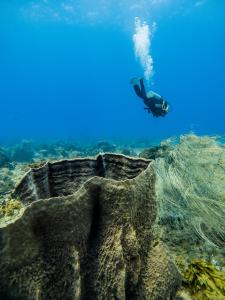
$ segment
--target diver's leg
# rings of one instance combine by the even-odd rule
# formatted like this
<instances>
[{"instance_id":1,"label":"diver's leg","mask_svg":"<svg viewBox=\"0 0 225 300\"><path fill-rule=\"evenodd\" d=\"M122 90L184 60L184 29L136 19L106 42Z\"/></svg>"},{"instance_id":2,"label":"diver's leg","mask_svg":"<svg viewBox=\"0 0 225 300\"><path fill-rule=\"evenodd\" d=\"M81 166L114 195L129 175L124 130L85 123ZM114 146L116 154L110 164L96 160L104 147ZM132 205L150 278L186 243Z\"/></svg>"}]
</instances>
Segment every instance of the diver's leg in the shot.
<instances>
[{"instance_id":1,"label":"diver's leg","mask_svg":"<svg viewBox=\"0 0 225 300\"><path fill-rule=\"evenodd\" d=\"M136 77L135 77L131 79L130 82L133 86L135 92L138 97L142 97L141 90L139 86L140 80L140 78Z\"/></svg>"},{"instance_id":2,"label":"diver's leg","mask_svg":"<svg viewBox=\"0 0 225 300\"><path fill-rule=\"evenodd\" d=\"M140 87L136 84L134 85L133 86L134 90L137 96L142 98L142 95Z\"/></svg>"},{"instance_id":3,"label":"diver's leg","mask_svg":"<svg viewBox=\"0 0 225 300\"><path fill-rule=\"evenodd\" d=\"M144 84L143 78L140 79L141 91L141 97L143 98L147 98L146 92Z\"/></svg>"}]
</instances>

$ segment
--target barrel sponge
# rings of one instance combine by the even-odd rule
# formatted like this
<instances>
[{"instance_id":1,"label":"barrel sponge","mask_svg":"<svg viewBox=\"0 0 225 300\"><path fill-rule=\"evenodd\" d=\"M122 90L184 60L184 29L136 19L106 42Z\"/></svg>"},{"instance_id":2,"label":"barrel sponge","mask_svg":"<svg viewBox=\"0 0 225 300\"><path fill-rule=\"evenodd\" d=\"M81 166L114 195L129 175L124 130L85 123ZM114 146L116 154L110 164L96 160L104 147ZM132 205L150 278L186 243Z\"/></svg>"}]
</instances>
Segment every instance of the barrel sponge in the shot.
<instances>
[{"instance_id":1,"label":"barrel sponge","mask_svg":"<svg viewBox=\"0 0 225 300\"><path fill-rule=\"evenodd\" d=\"M115 154L102 154L97 157L59 161L52 163L47 163L42 167L30 170L24 177L15 189L13 197L20 200L24 205L23 211L19 216L12 218L9 222L0 224L0 294L3 299L29 300L34 299L69 299L73 300L82 299L95 300L122 299L173 299L180 282L180 276L165 246L159 241L153 229L156 222L157 214L155 192L155 175L152 161L143 159L136 159Z\"/></svg>"}]
</instances>

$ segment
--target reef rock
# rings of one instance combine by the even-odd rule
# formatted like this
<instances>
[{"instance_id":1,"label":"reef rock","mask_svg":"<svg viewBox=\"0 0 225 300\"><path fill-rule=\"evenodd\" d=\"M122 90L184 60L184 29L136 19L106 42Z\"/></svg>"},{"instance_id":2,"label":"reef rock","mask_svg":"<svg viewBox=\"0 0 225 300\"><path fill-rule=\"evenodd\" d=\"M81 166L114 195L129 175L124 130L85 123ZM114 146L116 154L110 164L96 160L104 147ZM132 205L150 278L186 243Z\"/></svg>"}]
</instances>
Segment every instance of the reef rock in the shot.
<instances>
[{"instance_id":1,"label":"reef rock","mask_svg":"<svg viewBox=\"0 0 225 300\"><path fill-rule=\"evenodd\" d=\"M53 163L47 163L42 167L30 170L15 189L14 197L21 200L25 206L19 215L6 224L0 224L0 298L5 300L9 299L26 300L36 299L107 300L122 300L173 299L180 282L179 274L167 250L154 233L154 227L157 215L155 193L155 176L152 162L144 159L132 159L122 155L108 154L101 154L96 159L89 158L61 161Z\"/></svg>"}]
</instances>

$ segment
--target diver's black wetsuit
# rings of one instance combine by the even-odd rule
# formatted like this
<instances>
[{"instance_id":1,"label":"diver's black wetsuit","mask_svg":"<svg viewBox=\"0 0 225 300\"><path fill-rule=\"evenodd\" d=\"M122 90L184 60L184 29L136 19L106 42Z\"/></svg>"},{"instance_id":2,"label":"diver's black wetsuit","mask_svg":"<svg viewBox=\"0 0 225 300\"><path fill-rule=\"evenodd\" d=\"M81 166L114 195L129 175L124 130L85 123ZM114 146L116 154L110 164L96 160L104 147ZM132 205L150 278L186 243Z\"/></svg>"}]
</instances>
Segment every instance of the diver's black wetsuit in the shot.
<instances>
[{"instance_id":1,"label":"diver's black wetsuit","mask_svg":"<svg viewBox=\"0 0 225 300\"><path fill-rule=\"evenodd\" d=\"M144 109L146 109L153 114L153 116L157 117L166 115L168 111L168 102L164 100L161 96L153 92L148 93L151 95L147 95L145 89L143 79L140 79L140 88L138 84L134 84L133 86L135 91L137 95L138 96L143 99L146 106L148 106Z\"/></svg>"}]
</instances>

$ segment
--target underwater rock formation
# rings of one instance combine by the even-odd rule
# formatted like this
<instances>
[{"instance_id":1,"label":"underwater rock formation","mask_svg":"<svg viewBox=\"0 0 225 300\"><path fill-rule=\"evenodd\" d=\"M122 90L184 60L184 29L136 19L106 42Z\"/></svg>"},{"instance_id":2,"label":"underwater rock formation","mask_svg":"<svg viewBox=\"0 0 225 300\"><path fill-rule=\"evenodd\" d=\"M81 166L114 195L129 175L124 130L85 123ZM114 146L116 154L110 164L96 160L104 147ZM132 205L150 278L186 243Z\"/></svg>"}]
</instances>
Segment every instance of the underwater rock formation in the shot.
<instances>
[{"instance_id":1,"label":"underwater rock formation","mask_svg":"<svg viewBox=\"0 0 225 300\"><path fill-rule=\"evenodd\" d=\"M21 181L14 192L14 197L23 202L25 206L19 215L6 224L0 224L0 294L3 299L29 300L34 299L55 299L122 300L173 299L180 282L180 276L167 250L157 237L154 228L157 215L155 193L155 175L152 162L148 160L128 158L122 155L110 154L103 154L95 158L89 158L61 161L53 163L47 163L42 167L30 170Z\"/></svg>"}]
</instances>

